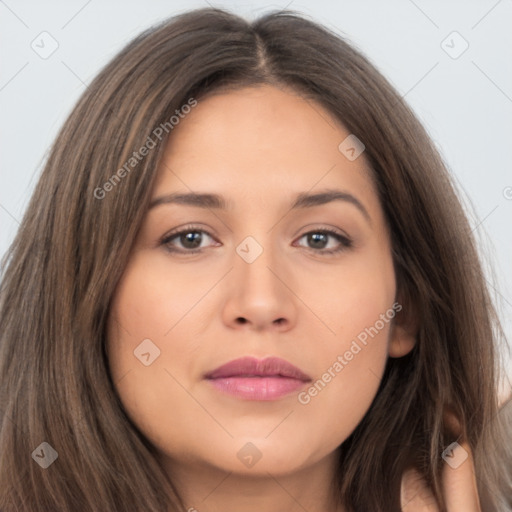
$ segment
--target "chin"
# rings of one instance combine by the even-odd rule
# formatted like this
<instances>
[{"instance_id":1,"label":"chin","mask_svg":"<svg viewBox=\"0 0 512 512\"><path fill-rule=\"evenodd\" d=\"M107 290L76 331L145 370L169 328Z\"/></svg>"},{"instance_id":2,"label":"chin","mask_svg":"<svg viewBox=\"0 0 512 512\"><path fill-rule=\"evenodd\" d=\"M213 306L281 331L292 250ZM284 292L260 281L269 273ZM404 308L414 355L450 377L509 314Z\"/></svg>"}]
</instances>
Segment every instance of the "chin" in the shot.
<instances>
[{"instance_id":1,"label":"chin","mask_svg":"<svg viewBox=\"0 0 512 512\"><path fill-rule=\"evenodd\" d=\"M271 440L272 433L269 438L247 436L230 440L224 446L218 445L213 453L211 448L208 452L208 462L225 471L254 476L268 476L268 472L274 476L290 474L316 462L323 457L319 450L312 450L311 445L309 451L305 451L304 435L299 439L286 442L277 436Z\"/></svg>"}]
</instances>

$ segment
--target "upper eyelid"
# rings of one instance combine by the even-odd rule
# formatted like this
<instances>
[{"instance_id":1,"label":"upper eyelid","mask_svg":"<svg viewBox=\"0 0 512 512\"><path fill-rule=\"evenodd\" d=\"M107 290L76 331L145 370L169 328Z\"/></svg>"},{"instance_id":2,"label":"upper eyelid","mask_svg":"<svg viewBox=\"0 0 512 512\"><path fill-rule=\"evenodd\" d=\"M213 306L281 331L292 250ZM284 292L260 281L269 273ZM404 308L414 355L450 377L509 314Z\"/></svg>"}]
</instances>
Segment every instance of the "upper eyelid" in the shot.
<instances>
[{"instance_id":1,"label":"upper eyelid","mask_svg":"<svg viewBox=\"0 0 512 512\"><path fill-rule=\"evenodd\" d=\"M216 239L215 236L210 233L207 229L194 227L185 227L183 228L165 235L162 237L162 241L164 241L172 239L177 237L182 234L192 232L198 232L205 233L213 239Z\"/></svg>"}]
</instances>

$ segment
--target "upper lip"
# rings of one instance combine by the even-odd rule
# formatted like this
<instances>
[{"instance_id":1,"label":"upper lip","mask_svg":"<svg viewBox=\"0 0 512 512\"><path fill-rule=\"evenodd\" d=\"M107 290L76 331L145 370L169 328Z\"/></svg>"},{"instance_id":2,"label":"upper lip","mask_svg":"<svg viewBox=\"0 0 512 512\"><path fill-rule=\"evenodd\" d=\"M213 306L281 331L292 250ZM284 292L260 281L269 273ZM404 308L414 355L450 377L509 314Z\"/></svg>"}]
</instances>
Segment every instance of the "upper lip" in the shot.
<instances>
[{"instance_id":1,"label":"upper lip","mask_svg":"<svg viewBox=\"0 0 512 512\"><path fill-rule=\"evenodd\" d=\"M283 359L276 357L268 357L262 360L252 357L243 357L231 361L206 374L205 378L210 379L236 377L261 377L278 376L297 379L304 381L311 381L310 377L295 366Z\"/></svg>"}]
</instances>

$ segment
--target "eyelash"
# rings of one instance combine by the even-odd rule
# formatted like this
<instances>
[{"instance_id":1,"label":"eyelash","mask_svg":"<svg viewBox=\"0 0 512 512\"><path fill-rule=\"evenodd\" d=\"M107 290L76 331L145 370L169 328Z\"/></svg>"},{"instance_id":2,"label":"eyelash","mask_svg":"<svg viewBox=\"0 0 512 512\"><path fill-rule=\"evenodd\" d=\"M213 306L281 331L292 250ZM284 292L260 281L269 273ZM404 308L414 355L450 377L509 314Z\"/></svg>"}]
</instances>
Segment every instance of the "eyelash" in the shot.
<instances>
[{"instance_id":1,"label":"eyelash","mask_svg":"<svg viewBox=\"0 0 512 512\"><path fill-rule=\"evenodd\" d=\"M178 249L169 244L171 241L179 236L193 232L204 233L214 240L214 237L206 230L198 228L197 226L189 225L179 231L170 233L164 236L160 241L160 245L164 245L169 252L173 253L186 254L184 255L200 253L205 248L193 249L189 250L185 249ZM299 240L310 234L323 234L332 236L340 242L340 246L338 248L325 250L323 249L305 248L314 252L326 255L334 255L352 247L354 243L349 238L331 229L325 228L321 228L321 229L309 231L300 236Z\"/></svg>"}]
</instances>

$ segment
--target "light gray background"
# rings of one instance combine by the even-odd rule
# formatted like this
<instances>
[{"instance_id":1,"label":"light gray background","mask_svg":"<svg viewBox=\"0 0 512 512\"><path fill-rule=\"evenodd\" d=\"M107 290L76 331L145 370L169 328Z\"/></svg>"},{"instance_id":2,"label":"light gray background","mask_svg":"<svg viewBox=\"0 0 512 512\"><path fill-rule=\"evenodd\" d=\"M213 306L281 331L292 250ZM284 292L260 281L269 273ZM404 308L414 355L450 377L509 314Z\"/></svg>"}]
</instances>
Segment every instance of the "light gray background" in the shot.
<instances>
[{"instance_id":1,"label":"light gray background","mask_svg":"<svg viewBox=\"0 0 512 512\"><path fill-rule=\"evenodd\" d=\"M424 124L457 179L485 260L489 279L508 339L512 338L512 122L512 0L432 1L423 0L351 1L318 0L305 2L297 0L274 3L241 1L87 0L55 1L0 0L0 96L1 118L0 256L4 254L15 233L51 143L71 108L101 67L135 36L153 23L189 9L210 5L227 8L251 19L269 10L289 8L305 14L339 33L367 55L407 100ZM50 50L53 38L58 44L56 51L45 60L30 45ZM470 46L465 52L453 59L464 43L453 31L458 32ZM512 365L508 359L509 372L512 376Z\"/></svg>"}]
</instances>

